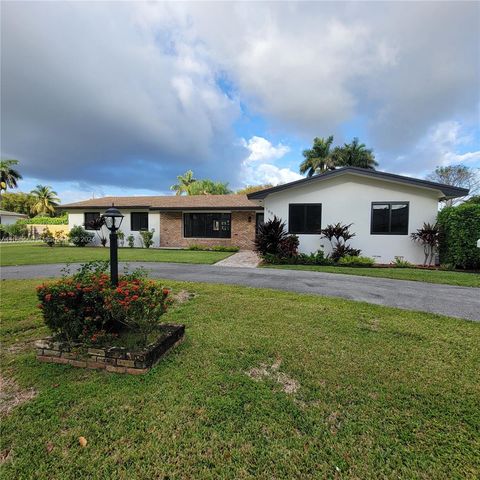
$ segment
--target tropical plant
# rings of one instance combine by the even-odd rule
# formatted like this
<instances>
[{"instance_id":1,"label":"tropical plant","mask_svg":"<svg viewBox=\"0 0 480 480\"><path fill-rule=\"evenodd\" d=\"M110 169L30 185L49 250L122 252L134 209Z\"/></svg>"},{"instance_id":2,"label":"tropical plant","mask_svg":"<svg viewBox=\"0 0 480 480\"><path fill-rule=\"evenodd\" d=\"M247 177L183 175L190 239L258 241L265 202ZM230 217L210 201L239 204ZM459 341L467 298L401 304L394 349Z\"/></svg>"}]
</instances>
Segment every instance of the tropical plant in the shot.
<instances>
[{"instance_id":1,"label":"tropical plant","mask_svg":"<svg viewBox=\"0 0 480 480\"><path fill-rule=\"evenodd\" d=\"M68 232L68 238L70 242L79 247L84 247L90 243L91 243L94 237L94 234L85 230L82 226L75 226Z\"/></svg>"},{"instance_id":2,"label":"tropical plant","mask_svg":"<svg viewBox=\"0 0 480 480\"><path fill-rule=\"evenodd\" d=\"M135 239L134 235L130 234L131 235L128 235L126 239L128 244L129 248L133 248L135 243Z\"/></svg>"},{"instance_id":3,"label":"tropical plant","mask_svg":"<svg viewBox=\"0 0 480 480\"><path fill-rule=\"evenodd\" d=\"M19 164L18 160L12 159L6 159L0 161L0 194L5 191L9 188L17 188L17 184L18 180L22 179L22 175L13 167Z\"/></svg>"},{"instance_id":4,"label":"tropical plant","mask_svg":"<svg viewBox=\"0 0 480 480\"><path fill-rule=\"evenodd\" d=\"M101 245L104 247L106 247L108 241L106 232L102 229L105 224L105 218L101 216L98 216L91 221L85 224L85 227L89 229L90 230L94 230L98 237Z\"/></svg>"},{"instance_id":5,"label":"tropical plant","mask_svg":"<svg viewBox=\"0 0 480 480\"><path fill-rule=\"evenodd\" d=\"M181 195L185 193L187 195L191 194L191 187L196 181L193 175L194 175L192 170L188 170L185 174L177 176L178 183L171 186L170 189L176 192L176 195Z\"/></svg>"},{"instance_id":6,"label":"tropical plant","mask_svg":"<svg viewBox=\"0 0 480 480\"><path fill-rule=\"evenodd\" d=\"M365 144L359 142L358 138L355 136L350 144L345 144L341 147L335 147L331 154L331 161L335 167L341 167L350 166L368 169L375 169L378 165L378 161L377 163L372 149L367 149Z\"/></svg>"},{"instance_id":7,"label":"tropical plant","mask_svg":"<svg viewBox=\"0 0 480 480\"><path fill-rule=\"evenodd\" d=\"M52 215L55 211L55 207L59 204L60 200L57 196L56 192L52 190L50 186L41 185L37 185L35 189L30 192L35 197L35 201L32 207L32 211L37 214L41 214L45 215L48 214Z\"/></svg>"},{"instance_id":8,"label":"tropical plant","mask_svg":"<svg viewBox=\"0 0 480 480\"><path fill-rule=\"evenodd\" d=\"M327 139L323 138L315 137L313 143L312 149L307 149L302 152L304 159L300 166L300 174L306 174L310 177L316 174L335 169L335 166L330 155L330 148L333 142L334 137L330 135Z\"/></svg>"},{"instance_id":9,"label":"tropical plant","mask_svg":"<svg viewBox=\"0 0 480 480\"><path fill-rule=\"evenodd\" d=\"M263 256L267 254L279 255L282 242L284 241L287 235L285 224L282 220L275 216L273 218L259 225L257 235L255 241L255 248L258 253Z\"/></svg>"},{"instance_id":10,"label":"tropical plant","mask_svg":"<svg viewBox=\"0 0 480 480\"><path fill-rule=\"evenodd\" d=\"M194 182L190 187L188 194L191 195L219 195L228 194L232 193L228 187L228 183L220 182L216 182L212 180L208 179L202 179Z\"/></svg>"},{"instance_id":11,"label":"tropical plant","mask_svg":"<svg viewBox=\"0 0 480 480\"><path fill-rule=\"evenodd\" d=\"M326 238L330 243L332 251L330 255L333 260L336 261L345 256L360 256L361 250L352 248L349 244L348 246L346 242L355 236L355 233L349 231L352 224L347 225L339 223L335 224L329 224L321 231L322 235L322 238Z\"/></svg>"},{"instance_id":12,"label":"tropical plant","mask_svg":"<svg viewBox=\"0 0 480 480\"><path fill-rule=\"evenodd\" d=\"M411 235L412 240L416 241L422 245L424 250L424 265L431 265L433 260L434 260L434 256L437 252L439 244L439 230L437 224L424 223L422 228L418 229L413 233Z\"/></svg>"},{"instance_id":13,"label":"tropical plant","mask_svg":"<svg viewBox=\"0 0 480 480\"><path fill-rule=\"evenodd\" d=\"M149 247L153 245L153 238L155 230L152 228L149 232L148 230L140 231L140 235L142 240L143 246L146 248L151 248Z\"/></svg>"},{"instance_id":14,"label":"tropical plant","mask_svg":"<svg viewBox=\"0 0 480 480\"><path fill-rule=\"evenodd\" d=\"M286 258L290 258L298 256L299 239L297 235L291 235L287 235L280 243L279 252L279 256Z\"/></svg>"}]
</instances>

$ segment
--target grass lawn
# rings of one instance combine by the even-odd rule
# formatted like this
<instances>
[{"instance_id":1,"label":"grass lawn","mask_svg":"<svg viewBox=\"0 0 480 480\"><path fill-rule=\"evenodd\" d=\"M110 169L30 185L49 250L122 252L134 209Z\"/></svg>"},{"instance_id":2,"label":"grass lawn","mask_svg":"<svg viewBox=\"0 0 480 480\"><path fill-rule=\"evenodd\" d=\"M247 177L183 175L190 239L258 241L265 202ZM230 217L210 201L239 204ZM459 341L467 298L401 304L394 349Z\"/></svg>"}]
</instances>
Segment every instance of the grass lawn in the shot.
<instances>
[{"instance_id":1,"label":"grass lawn","mask_svg":"<svg viewBox=\"0 0 480 480\"><path fill-rule=\"evenodd\" d=\"M480 287L480 273L474 273L454 271L432 270L427 270L407 268L379 268L357 267L316 266L310 265L262 265L266 268L294 269L299 270L306 270L342 274L386 278L415 281L471 287Z\"/></svg>"},{"instance_id":2,"label":"grass lawn","mask_svg":"<svg viewBox=\"0 0 480 480\"><path fill-rule=\"evenodd\" d=\"M186 341L145 376L124 376L36 362L30 341L46 334L37 310L34 288L40 281L2 281L2 371L27 393L34 388L38 395L13 409L1 422L2 479L36 478L75 479L213 479L371 478L426 479L480 478L480 323L336 299L251 288L172 282L163 283L175 290L184 289L197 294L194 299L168 312L165 321L186 323ZM84 436L89 443L85 448L79 447L78 436Z\"/></svg>"},{"instance_id":3,"label":"grass lawn","mask_svg":"<svg viewBox=\"0 0 480 480\"><path fill-rule=\"evenodd\" d=\"M107 260L109 256L109 249L102 247L49 247L43 244L1 244L0 249L0 266L35 264L84 262L94 260ZM212 264L233 254L229 252L219 252L161 249L119 248L119 261L166 262Z\"/></svg>"}]
</instances>

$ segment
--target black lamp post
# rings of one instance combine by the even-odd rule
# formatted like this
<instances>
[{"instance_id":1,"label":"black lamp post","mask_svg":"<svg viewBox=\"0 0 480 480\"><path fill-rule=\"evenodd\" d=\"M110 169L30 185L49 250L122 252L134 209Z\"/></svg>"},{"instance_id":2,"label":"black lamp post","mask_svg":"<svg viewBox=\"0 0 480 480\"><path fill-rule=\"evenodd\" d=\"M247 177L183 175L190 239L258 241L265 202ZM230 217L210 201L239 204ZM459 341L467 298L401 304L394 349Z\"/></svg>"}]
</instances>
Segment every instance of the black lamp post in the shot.
<instances>
[{"instance_id":1,"label":"black lamp post","mask_svg":"<svg viewBox=\"0 0 480 480\"><path fill-rule=\"evenodd\" d=\"M118 209L113 206L106 210L102 217L106 226L110 232L109 238L110 240L110 266L111 284L114 286L118 286L118 247L117 232L121 224L124 217Z\"/></svg>"}]
</instances>

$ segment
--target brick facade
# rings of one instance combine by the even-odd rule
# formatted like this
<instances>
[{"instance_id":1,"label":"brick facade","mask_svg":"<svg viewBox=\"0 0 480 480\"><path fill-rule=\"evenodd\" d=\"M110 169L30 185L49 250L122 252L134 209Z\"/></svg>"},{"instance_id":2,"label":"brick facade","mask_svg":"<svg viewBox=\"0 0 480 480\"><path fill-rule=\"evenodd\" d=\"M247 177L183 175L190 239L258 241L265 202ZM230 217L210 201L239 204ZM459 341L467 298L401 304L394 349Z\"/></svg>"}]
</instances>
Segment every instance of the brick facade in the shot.
<instances>
[{"instance_id":1,"label":"brick facade","mask_svg":"<svg viewBox=\"0 0 480 480\"><path fill-rule=\"evenodd\" d=\"M160 247L187 247L192 244L208 246L214 246L218 245L227 246L236 246L243 250L252 250L254 246L256 219L256 211L231 211L231 238L185 238L183 235L183 216L182 212L164 212L160 213Z\"/></svg>"}]
</instances>

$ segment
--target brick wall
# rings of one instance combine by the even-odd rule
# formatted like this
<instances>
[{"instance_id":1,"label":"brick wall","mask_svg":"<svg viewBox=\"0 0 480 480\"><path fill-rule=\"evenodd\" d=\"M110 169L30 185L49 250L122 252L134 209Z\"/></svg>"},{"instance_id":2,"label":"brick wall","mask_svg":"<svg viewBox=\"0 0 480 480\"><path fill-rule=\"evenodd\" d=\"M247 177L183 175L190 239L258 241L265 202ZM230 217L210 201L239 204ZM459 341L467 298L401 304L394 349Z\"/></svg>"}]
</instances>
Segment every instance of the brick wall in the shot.
<instances>
[{"instance_id":1,"label":"brick wall","mask_svg":"<svg viewBox=\"0 0 480 480\"><path fill-rule=\"evenodd\" d=\"M231 238L226 239L187 238L183 238L183 217L182 212L165 212L160 214L160 247L187 247L193 244L209 246L221 245L224 246L237 246L242 249L249 250L253 249L255 236L256 211L233 211L231 217Z\"/></svg>"}]
</instances>

